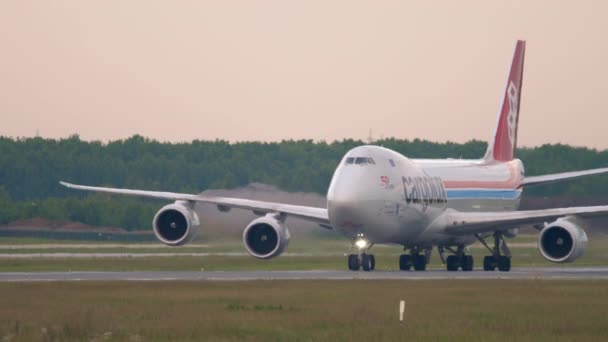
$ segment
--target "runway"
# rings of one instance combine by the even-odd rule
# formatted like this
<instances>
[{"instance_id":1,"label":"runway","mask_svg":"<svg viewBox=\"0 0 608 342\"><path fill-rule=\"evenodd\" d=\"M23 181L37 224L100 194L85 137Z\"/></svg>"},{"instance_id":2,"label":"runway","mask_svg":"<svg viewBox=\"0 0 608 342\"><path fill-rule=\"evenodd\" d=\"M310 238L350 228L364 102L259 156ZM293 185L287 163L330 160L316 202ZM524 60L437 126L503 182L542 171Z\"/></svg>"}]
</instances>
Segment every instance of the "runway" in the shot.
<instances>
[{"instance_id":1,"label":"runway","mask_svg":"<svg viewBox=\"0 0 608 342\"><path fill-rule=\"evenodd\" d=\"M608 267L554 267L550 268L515 268L510 272L485 272L481 270L476 270L472 272L448 272L444 270L430 270L422 272L381 271L367 272L337 271L138 271L116 272L12 272L0 273L0 282L30 282L53 281L242 281L265 280L407 280L438 280L461 279L566 279L578 280L608 279Z\"/></svg>"}]
</instances>

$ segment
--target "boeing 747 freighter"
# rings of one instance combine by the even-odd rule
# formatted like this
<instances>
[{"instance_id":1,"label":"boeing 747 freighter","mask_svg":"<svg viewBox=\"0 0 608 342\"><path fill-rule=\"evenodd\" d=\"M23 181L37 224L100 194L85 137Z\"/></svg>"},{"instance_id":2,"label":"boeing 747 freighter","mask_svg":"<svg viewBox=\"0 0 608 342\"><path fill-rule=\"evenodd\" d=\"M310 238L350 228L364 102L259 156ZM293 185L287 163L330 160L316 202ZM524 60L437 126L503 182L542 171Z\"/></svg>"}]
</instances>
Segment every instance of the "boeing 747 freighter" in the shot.
<instances>
[{"instance_id":1,"label":"boeing 747 freighter","mask_svg":"<svg viewBox=\"0 0 608 342\"><path fill-rule=\"evenodd\" d=\"M516 236L521 225L532 225L540 231L538 241L539 252L548 260L557 263L572 262L583 254L588 239L584 230L585 219L594 216L608 216L608 206L577 207L518 211L522 191L524 187L608 172L608 168L526 177L522 162L514 157L516 144L525 50L525 41L517 41L499 113L497 126L483 158L476 160L445 159L440 160L412 159L386 148L370 145L357 147L347 152L336 169L327 193L327 208L319 208L234 198L214 197L200 195L75 185L61 182L65 186L75 189L156 198L175 202L160 209L153 219L153 230L158 240L167 245L180 246L191 241L199 229L200 221L193 207L198 202L216 206L223 213L235 208L253 211L260 216L247 225L243 232L243 242L247 251L256 258L267 259L279 256L287 248L290 236L286 221L291 216L315 222L324 228L335 230L351 240L353 253L348 256L348 269L370 271L375 269L375 257L370 251L374 244L401 244L405 252L398 259L400 270L425 270L430 258L432 250L436 247L448 271L471 271L474 267L473 257L467 254L465 247L479 240L489 251L489 255L483 259L484 271L509 271L511 267L511 253L504 238Z\"/></svg>"}]
</instances>

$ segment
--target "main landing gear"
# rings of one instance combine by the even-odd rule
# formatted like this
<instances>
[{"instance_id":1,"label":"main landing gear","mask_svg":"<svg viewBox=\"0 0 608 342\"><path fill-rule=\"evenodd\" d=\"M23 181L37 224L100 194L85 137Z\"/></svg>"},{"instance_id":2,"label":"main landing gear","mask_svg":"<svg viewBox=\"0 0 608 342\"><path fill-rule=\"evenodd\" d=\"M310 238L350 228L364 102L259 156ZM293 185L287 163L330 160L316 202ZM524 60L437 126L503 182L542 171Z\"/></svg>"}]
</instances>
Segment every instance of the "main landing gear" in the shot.
<instances>
[{"instance_id":1,"label":"main landing gear","mask_svg":"<svg viewBox=\"0 0 608 342\"><path fill-rule=\"evenodd\" d=\"M423 271L425 270L431 255L431 249L424 249L425 254L421 254L419 249L413 247L410 254L404 254L400 255L399 260L399 269L405 271L409 270L413 267L417 271Z\"/></svg>"},{"instance_id":2,"label":"main landing gear","mask_svg":"<svg viewBox=\"0 0 608 342\"><path fill-rule=\"evenodd\" d=\"M464 254L464 245L459 245L456 250L450 247L439 247L439 253L442 260L445 263L447 271L458 271L459 267L463 271L472 271L474 267L474 260L473 256ZM453 255L448 256L447 259L444 256L444 248L453 253Z\"/></svg>"},{"instance_id":3,"label":"main landing gear","mask_svg":"<svg viewBox=\"0 0 608 342\"><path fill-rule=\"evenodd\" d=\"M484 266L483 264L484 271L493 271L498 268L499 271L506 272L510 271L511 267L511 253L501 232L496 232L493 234L494 240L494 247L492 248L488 246L484 239L478 234L475 235L477 238L492 254L491 256L485 256L484 259Z\"/></svg>"},{"instance_id":4,"label":"main landing gear","mask_svg":"<svg viewBox=\"0 0 608 342\"><path fill-rule=\"evenodd\" d=\"M348 266L349 270L353 271L357 271L361 269L365 271L371 271L375 269L375 256L371 254L364 253L367 251L374 245L370 243L364 238L363 234L358 234L354 240L350 250L357 249L359 253L355 254L348 254Z\"/></svg>"}]
</instances>

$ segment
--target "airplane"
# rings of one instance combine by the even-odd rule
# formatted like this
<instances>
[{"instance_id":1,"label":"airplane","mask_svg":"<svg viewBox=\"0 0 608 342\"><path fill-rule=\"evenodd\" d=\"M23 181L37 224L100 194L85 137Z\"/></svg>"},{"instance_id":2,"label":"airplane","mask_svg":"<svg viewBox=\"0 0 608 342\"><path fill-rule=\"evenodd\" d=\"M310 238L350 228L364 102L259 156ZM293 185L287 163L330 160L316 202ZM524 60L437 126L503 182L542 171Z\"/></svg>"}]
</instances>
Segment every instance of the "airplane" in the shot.
<instances>
[{"instance_id":1,"label":"airplane","mask_svg":"<svg viewBox=\"0 0 608 342\"><path fill-rule=\"evenodd\" d=\"M238 209L249 210L259 216L246 226L242 234L245 250L254 257L267 260L279 256L286 250L291 235L286 222L290 216L318 223L322 228L335 230L351 240L351 251L347 258L348 269L354 271L371 271L375 269L375 257L369 250L376 244L402 245L405 253L399 256L399 270L425 271L435 246L448 271L473 271L475 259L465 251L467 246L479 241L490 251L483 261L483 271L509 271L511 267L511 252L505 239L515 237L522 225L532 225L539 230L538 241L539 252L548 260L557 263L573 262L584 253L588 239L584 229L586 218L608 215L608 206L573 207L536 210L518 210L523 188L608 172L606 168L525 177L523 162L513 156L516 145L526 42L519 40L516 45L499 112L497 126L483 158L475 160L449 159L411 159L399 153L380 146L366 145L354 148L346 153L334 172L327 194L327 208L320 208L252 200L177 193L86 186L60 182L65 187L81 190L146 197L175 201L160 209L153 219L153 231L159 241L170 246L181 246L193 240L201 224L194 208L195 203L214 205L222 212Z\"/></svg>"}]
</instances>

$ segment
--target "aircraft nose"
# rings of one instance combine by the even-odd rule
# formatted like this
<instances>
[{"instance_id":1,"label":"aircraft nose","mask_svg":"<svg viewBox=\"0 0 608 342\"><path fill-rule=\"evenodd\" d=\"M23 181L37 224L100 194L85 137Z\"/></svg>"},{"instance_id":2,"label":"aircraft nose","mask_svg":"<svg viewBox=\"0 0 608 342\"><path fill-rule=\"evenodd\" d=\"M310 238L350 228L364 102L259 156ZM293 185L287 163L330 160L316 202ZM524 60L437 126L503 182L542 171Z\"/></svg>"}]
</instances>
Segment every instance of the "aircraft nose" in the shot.
<instances>
[{"instance_id":1,"label":"aircraft nose","mask_svg":"<svg viewBox=\"0 0 608 342\"><path fill-rule=\"evenodd\" d=\"M351 202L356 200L360 198L363 193L361 184L363 180L358 177L348 177L350 176L337 177L333 180L328 193L328 202L342 203Z\"/></svg>"},{"instance_id":2,"label":"aircraft nose","mask_svg":"<svg viewBox=\"0 0 608 342\"><path fill-rule=\"evenodd\" d=\"M333 182L328 193L327 200L328 212L330 219L334 224L343 225L355 224L361 220L362 210L362 204L366 199L366 188L363 184L363 180L358 177L344 177Z\"/></svg>"}]
</instances>

